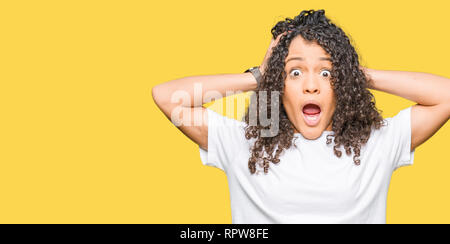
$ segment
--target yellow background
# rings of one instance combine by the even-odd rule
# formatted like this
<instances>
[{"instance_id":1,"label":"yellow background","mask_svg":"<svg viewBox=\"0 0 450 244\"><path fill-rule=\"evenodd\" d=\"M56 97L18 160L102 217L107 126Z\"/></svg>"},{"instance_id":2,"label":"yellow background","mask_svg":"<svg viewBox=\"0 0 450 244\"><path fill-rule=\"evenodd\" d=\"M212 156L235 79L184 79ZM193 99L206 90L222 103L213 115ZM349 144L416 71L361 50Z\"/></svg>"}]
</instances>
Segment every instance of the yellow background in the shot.
<instances>
[{"instance_id":1,"label":"yellow background","mask_svg":"<svg viewBox=\"0 0 450 244\"><path fill-rule=\"evenodd\" d=\"M270 30L277 21L296 16L304 9L325 9L327 15L350 35L364 65L371 68L426 72L449 77L449 1L321 1L1 1L0 9L0 223L232 223L226 174L218 169L202 165L197 146L173 126L158 109L151 98L150 91L154 85L185 76L241 72L247 68L261 63L270 41ZM433 137L416 149L414 165L401 168L393 174L388 198L387 223L450 223L450 170L449 141L450 129L447 122ZM383 110L383 117L391 117L414 102L385 93L374 91L378 108Z\"/></svg>"}]
</instances>

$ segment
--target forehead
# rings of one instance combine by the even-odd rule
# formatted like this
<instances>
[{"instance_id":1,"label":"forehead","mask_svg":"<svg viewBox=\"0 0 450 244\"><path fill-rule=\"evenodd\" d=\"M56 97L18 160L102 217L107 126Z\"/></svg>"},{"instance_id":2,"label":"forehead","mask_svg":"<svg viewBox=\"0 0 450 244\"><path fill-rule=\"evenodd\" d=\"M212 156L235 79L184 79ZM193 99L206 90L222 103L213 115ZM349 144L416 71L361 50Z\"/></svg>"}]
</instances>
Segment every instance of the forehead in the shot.
<instances>
[{"instance_id":1,"label":"forehead","mask_svg":"<svg viewBox=\"0 0 450 244\"><path fill-rule=\"evenodd\" d=\"M305 40L299 35L292 40L289 46L289 51L287 56L285 60L285 62L289 59L293 57L302 57L306 59L316 59L319 57L325 57L330 58L330 55L319 45L315 42L309 42ZM330 62L328 61L322 61L325 62Z\"/></svg>"}]
</instances>

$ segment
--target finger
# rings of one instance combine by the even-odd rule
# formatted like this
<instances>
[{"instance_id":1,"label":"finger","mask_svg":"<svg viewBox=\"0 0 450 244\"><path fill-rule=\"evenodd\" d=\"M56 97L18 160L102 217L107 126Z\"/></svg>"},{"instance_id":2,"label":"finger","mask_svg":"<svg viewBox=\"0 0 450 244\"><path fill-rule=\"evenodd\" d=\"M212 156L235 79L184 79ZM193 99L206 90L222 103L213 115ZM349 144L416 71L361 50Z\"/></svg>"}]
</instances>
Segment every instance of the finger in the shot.
<instances>
[{"instance_id":1,"label":"finger","mask_svg":"<svg viewBox=\"0 0 450 244\"><path fill-rule=\"evenodd\" d=\"M283 34L280 34L276 39L274 42L274 45L277 45Z\"/></svg>"},{"instance_id":2,"label":"finger","mask_svg":"<svg viewBox=\"0 0 450 244\"><path fill-rule=\"evenodd\" d=\"M287 34L287 32L282 32L284 33L279 34L276 39L277 42L282 36Z\"/></svg>"}]
</instances>

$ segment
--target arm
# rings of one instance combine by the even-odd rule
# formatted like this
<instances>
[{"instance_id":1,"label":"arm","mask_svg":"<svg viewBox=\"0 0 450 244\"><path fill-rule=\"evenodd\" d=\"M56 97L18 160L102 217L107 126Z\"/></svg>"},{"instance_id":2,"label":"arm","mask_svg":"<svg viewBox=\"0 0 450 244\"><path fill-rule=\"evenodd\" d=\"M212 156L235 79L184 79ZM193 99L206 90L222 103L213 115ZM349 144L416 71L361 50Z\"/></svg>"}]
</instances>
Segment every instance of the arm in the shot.
<instances>
[{"instance_id":1,"label":"arm","mask_svg":"<svg viewBox=\"0 0 450 244\"><path fill-rule=\"evenodd\" d=\"M419 72L393 71L371 69L362 67L369 80L369 88L372 89L389 93L411 100L417 103L411 109L411 151L434 135L448 120L450 116L450 79L440 76L432 74Z\"/></svg>"},{"instance_id":2,"label":"arm","mask_svg":"<svg viewBox=\"0 0 450 244\"><path fill-rule=\"evenodd\" d=\"M207 111L202 105L209 102L227 95L230 93L245 92L253 90L257 88L257 81L251 73L243 73L241 74L224 74L187 77L170 81L153 87L152 90L152 95L156 104L165 115L173 123L188 137L202 148L207 150L208 138L208 124ZM260 67L261 74L265 73L264 72L272 52L273 47L277 45L282 35L287 33L285 32L278 36L275 40L272 38ZM200 125L196 124L196 117L202 117ZM182 99L173 99L178 97Z\"/></svg>"},{"instance_id":3,"label":"arm","mask_svg":"<svg viewBox=\"0 0 450 244\"><path fill-rule=\"evenodd\" d=\"M152 95L156 104L168 119L181 131L194 142L207 151L208 135L208 121L206 108L201 105L222 97L230 93L245 92L255 89L257 84L255 79L251 73L243 73L241 74L224 74L186 77L170 81L157 85L152 88ZM195 119L196 117L202 119L198 125Z\"/></svg>"}]
</instances>

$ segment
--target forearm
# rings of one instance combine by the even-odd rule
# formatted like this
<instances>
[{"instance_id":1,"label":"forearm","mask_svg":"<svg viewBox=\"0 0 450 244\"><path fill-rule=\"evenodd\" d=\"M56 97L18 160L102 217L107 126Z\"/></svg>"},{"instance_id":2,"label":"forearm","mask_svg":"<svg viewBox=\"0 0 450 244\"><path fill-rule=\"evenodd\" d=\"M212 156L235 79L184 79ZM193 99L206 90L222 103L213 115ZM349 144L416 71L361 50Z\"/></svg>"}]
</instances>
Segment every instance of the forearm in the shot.
<instances>
[{"instance_id":1,"label":"forearm","mask_svg":"<svg viewBox=\"0 0 450 244\"><path fill-rule=\"evenodd\" d=\"M385 70L378 70L366 68L363 68L366 74L371 80L369 83L369 88L372 89L385 92L396 95L423 105L435 105L443 103L450 103L450 79L440 76L432 74L420 72L395 71Z\"/></svg>"},{"instance_id":2,"label":"forearm","mask_svg":"<svg viewBox=\"0 0 450 244\"><path fill-rule=\"evenodd\" d=\"M198 107L213 100L240 92L246 92L256 89L257 85L256 80L251 73L242 73L240 74L222 74L212 75L194 76L186 77L166 82L153 87L152 92L153 97L158 106L164 106L164 104L190 107ZM177 99L177 97L181 98L183 99Z\"/></svg>"}]
</instances>

